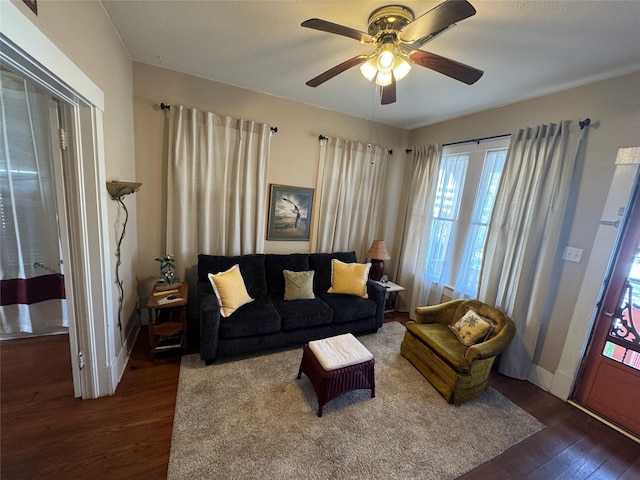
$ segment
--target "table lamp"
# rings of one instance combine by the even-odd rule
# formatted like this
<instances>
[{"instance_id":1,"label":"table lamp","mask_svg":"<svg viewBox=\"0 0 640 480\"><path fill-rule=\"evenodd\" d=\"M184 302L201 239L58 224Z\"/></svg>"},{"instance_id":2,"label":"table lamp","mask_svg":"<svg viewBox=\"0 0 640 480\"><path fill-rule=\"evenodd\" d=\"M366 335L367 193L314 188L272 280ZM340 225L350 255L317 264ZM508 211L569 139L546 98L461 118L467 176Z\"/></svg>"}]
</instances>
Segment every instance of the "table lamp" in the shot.
<instances>
[{"instance_id":1,"label":"table lamp","mask_svg":"<svg viewBox=\"0 0 640 480\"><path fill-rule=\"evenodd\" d=\"M369 250L367 251L366 256L371 259L371 267L369 275L370 279L378 281L381 279L384 273L384 260L388 260L391 258L385 247L384 240L374 240Z\"/></svg>"}]
</instances>

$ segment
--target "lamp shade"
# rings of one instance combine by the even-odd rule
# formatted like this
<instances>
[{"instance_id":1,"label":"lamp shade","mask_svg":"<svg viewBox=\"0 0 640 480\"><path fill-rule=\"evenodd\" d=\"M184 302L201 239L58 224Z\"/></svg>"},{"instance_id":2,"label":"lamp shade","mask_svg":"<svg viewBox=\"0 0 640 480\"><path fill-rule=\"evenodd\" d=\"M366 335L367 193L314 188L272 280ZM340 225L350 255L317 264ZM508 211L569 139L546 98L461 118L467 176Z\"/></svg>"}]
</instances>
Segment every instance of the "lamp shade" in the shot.
<instances>
[{"instance_id":1,"label":"lamp shade","mask_svg":"<svg viewBox=\"0 0 640 480\"><path fill-rule=\"evenodd\" d=\"M119 199L126 195L134 193L140 189L142 183L136 182L130 182L110 181L106 183L108 192L113 200Z\"/></svg>"},{"instance_id":2,"label":"lamp shade","mask_svg":"<svg viewBox=\"0 0 640 480\"><path fill-rule=\"evenodd\" d=\"M385 245L384 240L374 240L369 250L367 251L366 256L371 259L380 260L388 260L391 258L390 255L386 249Z\"/></svg>"}]
</instances>

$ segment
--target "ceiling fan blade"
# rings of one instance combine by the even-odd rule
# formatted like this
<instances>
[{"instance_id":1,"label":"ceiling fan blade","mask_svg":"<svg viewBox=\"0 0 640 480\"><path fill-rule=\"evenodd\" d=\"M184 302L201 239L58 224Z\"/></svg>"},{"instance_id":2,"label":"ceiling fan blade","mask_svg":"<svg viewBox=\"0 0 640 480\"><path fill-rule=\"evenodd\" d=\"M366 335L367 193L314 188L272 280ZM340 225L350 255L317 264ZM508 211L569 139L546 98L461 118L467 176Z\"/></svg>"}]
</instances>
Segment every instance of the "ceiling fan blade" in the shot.
<instances>
[{"instance_id":1,"label":"ceiling fan blade","mask_svg":"<svg viewBox=\"0 0 640 480\"><path fill-rule=\"evenodd\" d=\"M303 22L301 26L344 36L355 39L363 43L373 43L373 38L369 34L341 25L320 19L316 18L312 18Z\"/></svg>"},{"instance_id":2,"label":"ceiling fan blade","mask_svg":"<svg viewBox=\"0 0 640 480\"><path fill-rule=\"evenodd\" d=\"M384 86L382 88L381 104L384 105L391 104L396 102L396 81L394 76L392 74L392 82L390 85Z\"/></svg>"},{"instance_id":3,"label":"ceiling fan blade","mask_svg":"<svg viewBox=\"0 0 640 480\"><path fill-rule=\"evenodd\" d=\"M399 38L404 42L410 42L418 40L436 33L455 23L474 15L476 12L475 8L466 0L447 0L430 10L407 25L400 31Z\"/></svg>"},{"instance_id":4,"label":"ceiling fan blade","mask_svg":"<svg viewBox=\"0 0 640 480\"><path fill-rule=\"evenodd\" d=\"M481 78L484 72L483 71L433 53L418 50L411 53L410 58L415 64L419 65L438 72L469 85L473 84Z\"/></svg>"},{"instance_id":5,"label":"ceiling fan blade","mask_svg":"<svg viewBox=\"0 0 640 480\"><path fill-rule=\"evenodd\" d=\"M365 55L360 55L347 60L312 79L306 82L307 85L311 87L316 87L339 74L355 66L364 63L368 57Z\"/></svg>"}]
</instances>

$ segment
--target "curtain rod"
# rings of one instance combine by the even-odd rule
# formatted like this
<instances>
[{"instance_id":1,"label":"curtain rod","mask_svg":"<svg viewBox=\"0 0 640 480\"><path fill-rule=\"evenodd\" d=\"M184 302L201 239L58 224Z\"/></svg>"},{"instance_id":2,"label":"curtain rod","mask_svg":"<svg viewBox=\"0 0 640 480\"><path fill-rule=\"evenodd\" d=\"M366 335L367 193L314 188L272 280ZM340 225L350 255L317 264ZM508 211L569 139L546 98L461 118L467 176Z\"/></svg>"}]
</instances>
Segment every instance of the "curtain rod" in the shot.
<instances>
[{"instance_id":1,"label":"curtain rod","mask_svg":"<svg viewBox=\"0 0 640 480\"><path fill-rule=\"evenodd\" d=\"M500 135L490 136L462 141L443 144L443 147L456 145L468 143L475 143L479 144L482 141L506 137L512 134L502 134ZM583 120L578 121L580 130L586 128L584 127L589 127L591 123L591 119L587 117ZM406 149L406 153L412 152L412 149Z\"/></svg>"},{"instance_id":2,"label":"curtain rod","mask_svg":"<svg viewBox=\"0 0 640 480\"><path fill-rule=\"evenodd\" d=\"M512 134L500 134L502 135L497 135L478 138L471 139L462 141L448 143L442 145L443 147L450 146L458 145L468 143L475 143L479 144L480 142L500 138L507 137ZM406 153L412 152L414 150L407 148Z\"/></svg>"},{"instance_id":3,"label":"curtain rod","mask_svg":"<svg viewBox=\"0 0 640 480\"><path fill-rule=\"evenodd\" d=\"M330 137L323 136L325 135L320 134L318 138L320 140L318 141L326 140ZM388 149L388 153L391 155L393 154L393 150L392 149ZM371 144L369 144L367 145L371 146Z\"/></svg>"},{"instance_id":4,"label":"curtain rod","mask_svg":"<svg viewBox=\"0 0 640 480\"><path fill-rule=\"evenodd\" d=\"M172 105L166 104L163 102L161 102L160 105L161 110L170 110L171 106ZM272 133L277 133L278 131L278 127L275 127L271 126L270 129Z\"/></svg>"}]
</instances>

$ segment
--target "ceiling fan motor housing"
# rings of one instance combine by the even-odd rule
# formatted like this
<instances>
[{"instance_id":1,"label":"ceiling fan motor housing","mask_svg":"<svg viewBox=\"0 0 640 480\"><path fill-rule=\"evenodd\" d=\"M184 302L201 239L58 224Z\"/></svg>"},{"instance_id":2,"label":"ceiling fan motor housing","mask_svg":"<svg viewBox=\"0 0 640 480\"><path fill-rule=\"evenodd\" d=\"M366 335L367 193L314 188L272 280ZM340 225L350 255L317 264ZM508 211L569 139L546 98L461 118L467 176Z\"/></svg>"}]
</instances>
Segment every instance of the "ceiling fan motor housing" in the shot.
<instances>
[{"instance_id":1,"label":"ceiling fan motor housing","mask_svg":"<svg viewBox=\"0 0 640 480\"><path fill-rule=\"evenodd\" d=\"M391 30L397 32L410 23L415 20L414 12L408 7L400 5L389 5L378 8L371 13L368 20L368 33L374 37L382 32Z\"/></svg>"}]
</instances>

